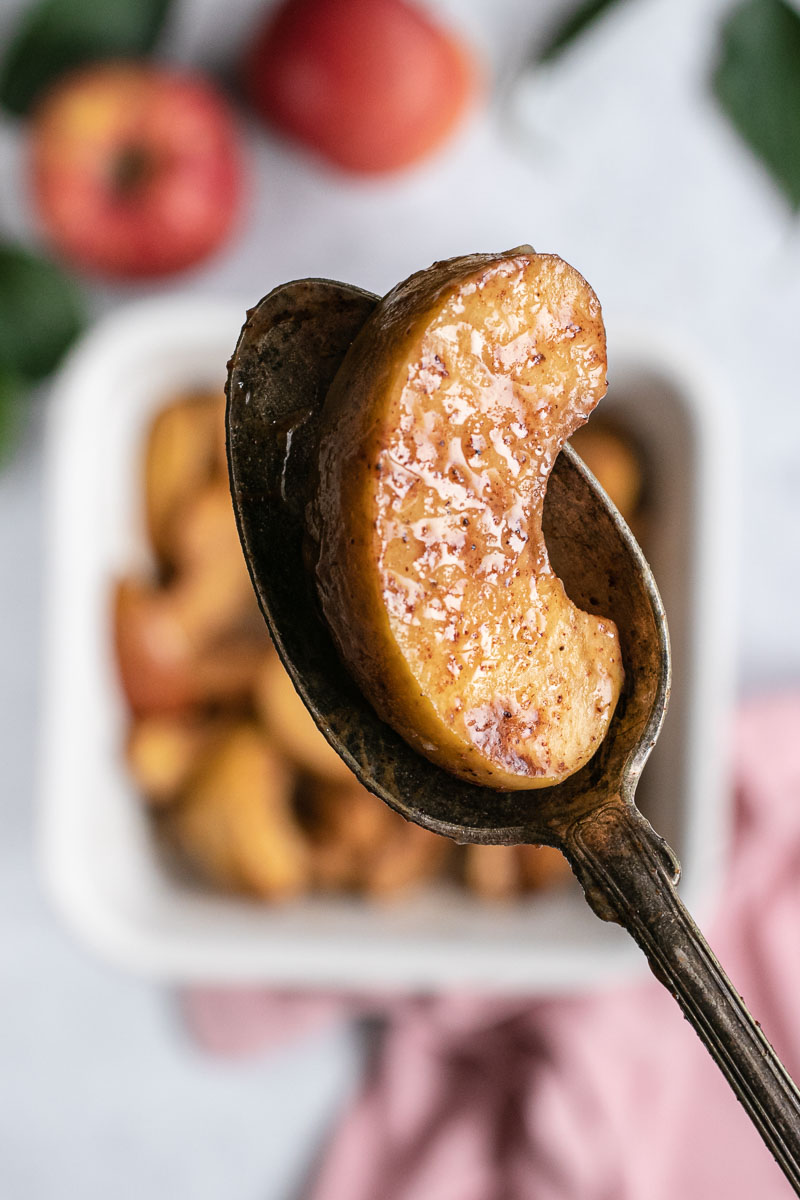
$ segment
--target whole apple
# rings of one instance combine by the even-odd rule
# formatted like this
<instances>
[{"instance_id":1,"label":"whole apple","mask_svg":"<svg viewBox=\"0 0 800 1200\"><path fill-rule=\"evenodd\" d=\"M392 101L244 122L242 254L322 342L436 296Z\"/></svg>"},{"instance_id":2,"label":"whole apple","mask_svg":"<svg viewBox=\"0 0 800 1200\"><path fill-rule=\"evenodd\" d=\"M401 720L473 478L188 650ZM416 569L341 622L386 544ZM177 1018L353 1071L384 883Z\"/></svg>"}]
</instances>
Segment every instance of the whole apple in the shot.
<instances>
[{"instance_id":1,"label":"whole apple","mask_svg":"<svg viewBox=\"0 0 800 1200\"><path fill-rule=\"evenodd\" d=\"M164 275L198 263L220 245L232 227L242 199L243 185L241 159L234 121L226 100L212 84L195 74L143 63L115 62L88 67L63 79L47 94L34 113L31 142L31 173L34 201L45 230L54 247L76 265L110 277L128 278Z\"/></svg>"},{"instance_id":2,"label":"whole apple","mask_svg":"<svg viewBox=\"0 0 800 1200\"><path fill-rule=\"evenodd\" d=\"M476 65L461 41L404 0L285 0L269 16L250 44L243 65L244 87L255 110L270 123L341 167L355 172L380 173L406 166L428 155L452 133L474 93L477 76Z\"/></svg>"}]
</instances>

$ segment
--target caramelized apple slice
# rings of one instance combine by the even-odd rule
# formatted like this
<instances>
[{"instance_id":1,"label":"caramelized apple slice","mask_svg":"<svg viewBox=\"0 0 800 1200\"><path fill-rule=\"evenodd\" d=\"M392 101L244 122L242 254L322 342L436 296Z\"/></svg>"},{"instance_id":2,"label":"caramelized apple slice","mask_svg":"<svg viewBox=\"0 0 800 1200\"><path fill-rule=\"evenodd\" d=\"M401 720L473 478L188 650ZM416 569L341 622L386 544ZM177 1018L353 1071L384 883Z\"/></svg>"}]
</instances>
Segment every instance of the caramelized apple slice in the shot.
<instances>
[{"instance_id":1,"label":"caramelized apple slice","mask_svg":"<svg viewBox=\"0 0 800 1200\"><path fill-rule=\"evenodd\" d=\"M174 562L180 572L192 572L220 559L233 559L240 565L241 573L249 579L238 535L229 487L225 479L219 478L208 482L185 497L175 510L173 518L174 528L171 539L174 546Z\"/></svg>"},{"instance_id":2,"label":"caramelized apple slice","mask_svg":"<svg viewBox=\"0 0 800 1200\"><path fill-rule=\"evenodd\" d=\"M373 854L366 858L362 871L363 886L368 895L377 899L392 899L434 880L439 874L453 850L453 844L447 839L402 819L395 824L390 836L385 837L374 849Z\"/></svg>"},{"instance_id":3,"label":"caramelized apple slice","mask_svg":"<svg viewBox=\"0 0 800 1200\"><path fill-rule=\"evenodd\" d=\"M307 844L290 808L292 778L284 763L273 752L256 726L245 723L235 729L212 755L172 817L169 827L183 852L210 881L220 885L275 900L288 898L305 890L310 880L310 861Z\"/></svg>"},{"instance_id":4,"label":"caramelized apple slice","mask_svg":"<svg viewBox=\"0 0 800 1200\"><path fill-rule=\"evenodd\" d=\"M252 632L266 642L263 626L237 533L229 488L223 480L214 480L189 497L176 512L173 540L173 560L178 572L164 593L178 609L195 645L206 643L222 635Z\"/></svg>"},{"instance_id":5,"label":"caramelized apple slice","mask_svg":"<svg viewBox=\"0 0 800 1200\"><path fill-rule=\"evenodd\" d=\"M640 503L643 487L643 473L641 463L629 439L615 429L605 424L598 423L580 429L571 440L572 445L629 524L636 518Z\"/></svg>"},{"instance_id":6,"label":"caramelized apple slice","mask_svg":"<svg viewBox=\"0 0 800 1200\"><path fill-rule=\"evenodd\" d=\"M270 737L283 754L299 769L335 785L351 786L362 791L350 770L329 744L314 722L277 655L269 654L265 658L256 680L254 696L257 711Z\"/></svg>"},{"instance_id":7,"label":"caramelized apple slice","mask_svg":"<svg viewBox=\"0 0 800 1200\"><path fill-rule=\"evenodd\" d=\"M506 901L518 894L521 889L521 863L517 853L518 847L501 845L467 845L465 849L464 880L468 887L483 899L491 901Z\"/></svg>"},{"instance_id":8,"label":"caramelized apple slice","mask_svg":"<svg viewBox=\"0 0 800 1200\"><path fill-rule=\"evenodd\" d=\"M323 890L357 889L362 885L371 860L378 853L379 847L392 837L396 824L403 824L402 819L352 777L349 782L334 784L315 781L308 790L307 800L312 814L313 868L315 884Z\"/></svg>"},{"instance_id":9,"label":"caramelized apple slice","mask_svg":"<svg viewBox=\"0 0 800 1200\"><path fill-rule=\"evenodd\" d=\"M319 546L317 572L320 600L341 654L379 714L419 751L462 778L501 789L530 788L556 784L583 766L600 745L613 714L623 676L617 631L611 621L576 609L550 565L541 527L546 481L562 443L584 421L606 390L605 338L599 303L584 279L559 258L524 248L499 256L479 255L443 262L412 277L387 295L356 337L332 385L325 407L319 457L319 481L309 527Z\"/></svg>"},{"instance_id":10,"label":"caramelized apple slice","mask_svg":"<svg viewBox=\"0 0 800 1200\"><path fill-rule=\"evenodd\" d=\"M145 456L145 495L147 526L151 542L158 555L166 561L171 559L173 548L172 536L174 515L185 500L207 481L215 465L219 402L216 397L202 395L181 397L160 410L150 427Z\"/></svg>"},{"instance_id":11,"label":"caramelized apple slice","mask_svg":"<svg viewBox=\"0 0 800 1200\"><path fill-rule=\"evenodd\" d=\"M225 726L219 721L199 718L182 714L154 714L136 720L130 729L126 747L126 759L132 778L150 804L161 806L174 801L196 771L203 756L222 735Z\"/></svg>"},{"instance_id":12,"label":"caramelized apple slice","mask_svg":"<svg viewBox=\"0 0 800 1200\"><path fill-rule=\"evenodd\" d=\"M163 713L219 702L240 703L249 696L265 650L261 640L235 635L211 645L201 634L208 634L208 622L198 619L205 611L206 598L195 596L197 606L188 606L170 590L156 589L132 579L123 579L117 585L114 600L114 630L117 661L123 689L134 714Z\"/></svg>"},{"instance_id":13,"label":"caramelized apple slice","mask_svg":"<svg viewBox=\"0 0 800 1200\"><path fill-rule=\"evenodd\" d=\"M533 890L539 890L557 885L572 877L570 866L561 851L550 846L542 845L523 845L516 848L520 858L523 881L525 886Z\"/></svg>"}]
</instances>

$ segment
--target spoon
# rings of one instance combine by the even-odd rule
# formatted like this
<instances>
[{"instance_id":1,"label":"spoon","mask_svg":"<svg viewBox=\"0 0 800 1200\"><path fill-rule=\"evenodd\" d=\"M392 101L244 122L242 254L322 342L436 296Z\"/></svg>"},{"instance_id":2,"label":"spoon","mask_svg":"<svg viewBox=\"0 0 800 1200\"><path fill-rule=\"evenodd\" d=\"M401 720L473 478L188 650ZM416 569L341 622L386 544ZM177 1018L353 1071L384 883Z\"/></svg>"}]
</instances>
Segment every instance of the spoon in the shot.
<instances>
[{"instance_id":1,"label":"spoon","mask_svg":"<svg viewBox=\"0 0 800 1200\"><path fill-rule=\"evenodd\" d=\"M229 366L227 424L230 483L240 536L256 593L278 653L319 728L362 783L404 817L461 843L551 845L565 853L596 915L624 926L642 948L656 977L668 988L720 1067L795 1190L800 1196L800 1094L681 902L675 887L681 870L675 854L634 805L634 790L663 723L670 687L670 655L666 616L650 569L624 521L569 445L564 446L550 477L542 522L551 561L574 604L615 620L624 654L625 685L608 733L598 752L581 770L556 786L531 792L499 792L462 781L422 757L376 715L343 666L321 616L305 554L304 512L313 474L318 421L327 390L350 344L379 299L357 287L313 278L278 287L250 311Z\"/></svg>"}]
</instances>

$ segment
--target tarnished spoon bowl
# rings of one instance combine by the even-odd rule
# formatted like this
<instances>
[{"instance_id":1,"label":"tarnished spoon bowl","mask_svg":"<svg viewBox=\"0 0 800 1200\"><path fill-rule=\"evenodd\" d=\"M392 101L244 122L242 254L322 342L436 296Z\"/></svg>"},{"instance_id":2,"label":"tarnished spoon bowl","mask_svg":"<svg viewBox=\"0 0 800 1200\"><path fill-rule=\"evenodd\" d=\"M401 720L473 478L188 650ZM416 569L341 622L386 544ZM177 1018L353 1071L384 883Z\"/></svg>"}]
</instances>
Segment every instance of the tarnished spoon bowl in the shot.
<instances>
[{"instance_id":1,"label":"tarnished spoon bowl","mask_svg":"<svg viewBox=\"0 0 800 1200\"><path fill-rule=\"evenodd\" d=\"M656 975L671 991L728 1078L796 1191L800 1194L800 1096L674 891L680 869L675 855L634 806L635 787L662 725L670 688L670 659L666 617L651 571L624 521L575 453L565 445L550 477L544 511L544 530L551 561L573 601L583 609L614 619L619 631L626 675L623 693L602 748L581 770L554 788L501 793L457 779L419 755L374 713L342 664L320 612L305 555L305 508L313 478L319 418L327 391L352 340L376 304L377 297L342 283L311 279L287 284L270 293L249 314L229 366L227 425L231 488L242 544L259 602L280 656L320 729L363 784L406 818L460 842L549 844L564 851L599 917L624 924L643 949Z\"/></svg>"}]
</instances>

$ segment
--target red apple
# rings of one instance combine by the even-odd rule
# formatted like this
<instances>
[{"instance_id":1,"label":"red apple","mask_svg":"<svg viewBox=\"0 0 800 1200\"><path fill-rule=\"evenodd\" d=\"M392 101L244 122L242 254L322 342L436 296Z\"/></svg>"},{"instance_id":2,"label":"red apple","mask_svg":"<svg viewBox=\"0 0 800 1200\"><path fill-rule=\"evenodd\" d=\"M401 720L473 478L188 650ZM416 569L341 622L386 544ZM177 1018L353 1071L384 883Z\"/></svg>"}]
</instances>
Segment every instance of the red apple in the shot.
<instances>
[{"instance_id":1,"label":"red apple","mask_svg":"<svg viewBox=\"0 0 800 1200\"><path fill-rule=\"evenodd\" d=\"M358 172L375 173L393 170L412 163L430 153L453 131L473 94L476 76L473 60L461 43L404 0L286 0L269 18L251 44L243 66L245 88L256 111L272 124L342 167Z\"/></svg>"},{"instance_id":2,"label":"red apple","mask_svg":"<svg viewBox=\"0 0 800 1200\"><path fill-rule=\"evenodd\" d=\"M226 100L210 83L196 75L154 65L116 62L88 67L63 79L45 97L34 115L31 146L33 195L42 222L55 248L77 265L114 277L146 277L170 273L201 261L221 243L231 228L242 196L242 169L235 126Z\"/></svg>"}]
</instances>

